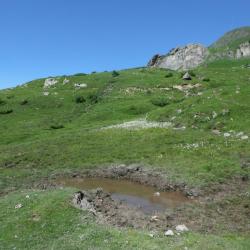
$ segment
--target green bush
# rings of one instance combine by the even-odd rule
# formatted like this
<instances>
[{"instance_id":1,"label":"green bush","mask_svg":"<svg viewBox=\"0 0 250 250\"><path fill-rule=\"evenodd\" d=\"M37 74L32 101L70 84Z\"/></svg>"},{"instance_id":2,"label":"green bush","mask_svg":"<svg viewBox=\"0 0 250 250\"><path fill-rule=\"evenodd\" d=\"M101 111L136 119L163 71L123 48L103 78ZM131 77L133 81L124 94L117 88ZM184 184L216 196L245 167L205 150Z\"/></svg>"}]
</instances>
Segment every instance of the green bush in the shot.
<instances>
[{"instance_id":1,"label":"green bush","mask_svg":"<svg viewBox=\"0 0 250 250\"><path fill-rule=\"evenodd\" d=\"M167 78L173 77L173 73L172 72L168 72L165 76Z\"/></svg>"},{"instance_id":2,"label":"green bush","mask_svg":"<svg viewBox=\"0 0 250 250\"><path fill-rule=\"evenodd\" d=\"M2 109L1 111L0 109L0 114L4 114L2 115L6 114L9 114L13 112L13 109Z\"/></svg>"},{"instance_id":3,"label":"green bush","mask_svg":"<svg viewBox=\"0 0 250 250\"><path fill-rule=\"evenodd\" d=\"M64 128L64 125L60 124L54 124L49 127L52 129L60 129Z\"/></svg>"},{"instance_id":4,"label":"green bush","mask_svg":"<svg viewBox=\"0 0 250 250\"><path fill-rule=\"evenodd\" d=\"M85 103L86 101L86 99L82 96L78 96L75 98L75 102L78 103Z\"/></svg>"},{"instance_id":5,"label":"green bush","mask_svg":"<svg viewBox=\"0 0 250 250\"><path fill-rule=\"evenodd\" d=\"M151 100L151 103L156 106L163 107L169 104L169 102L167 98L165 97L157 97L159 98L155 98Z\"/></svg>"},{"instance_id":6,"label":"green bush","mask_svg":"<svg viewBox=\"0 0 250 250\"><path fill-rule=\"evenodd\" d=\"M116 71L115 70L112 72L112 76L115 77L119 76L120 74Z\"/></svg>"},{"instance_id":7,"label":"green bush","mask_svg":"<svg viewBox=\"0 0 250 250\"><path fill-rule=\"evenodd\" d=\"M0 105L5 105L6 103L6 101L0 98Z\"/></svg>"},{"instance_id":8,"label":"green bush","mask_svg":"<svg viewBox=\"0 0 250 250\"><path fill-rule=\"evenodd\" d=\"M205 77L201 79L203 80L201 81L209 82L211 80L209 78Z\"/></svg>"},{"instance_id":9,"label":"green bush","mask_svg":"<svg viewBox=\"0 0 250 250\"><path fill-rule=\"evenodd\" d=\"M91 104L93 104L98 103L99 99L100 99L98 95L99 94L90 94L89 93L88 98Z\"/></svg>"},{"instance_id":10,"label":"green bush","mask_svg":"<svg viewBox=\"0 0 250 250\"><path fill-rule=\"evenodd\" d=\"M28 104L28 100L26 99L25 99L21 101L20 104L20 105L24 105Z\"/></svg>"},{"instance_id":11,"label":"green bush","mask_svg":"<svg viewBox=\"0 0 250 250\"><path fill-rule=\"evenodd\" d=\"M188 71L189 75L193 77L197 76L196 75L193 71Z\"/></svg>"}]
</instances>

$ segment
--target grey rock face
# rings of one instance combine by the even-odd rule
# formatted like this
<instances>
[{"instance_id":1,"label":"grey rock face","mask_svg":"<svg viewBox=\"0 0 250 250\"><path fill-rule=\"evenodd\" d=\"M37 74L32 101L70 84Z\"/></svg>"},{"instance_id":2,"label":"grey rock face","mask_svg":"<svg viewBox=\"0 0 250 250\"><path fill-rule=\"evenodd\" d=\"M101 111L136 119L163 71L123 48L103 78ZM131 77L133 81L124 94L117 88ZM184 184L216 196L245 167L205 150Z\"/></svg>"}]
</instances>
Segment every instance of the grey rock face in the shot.
<instances>
[{"instance_id":1,"label":"grey rock face","mask_svg":"<svg viewBox=\"0 0 250 250\"><path fill-rule=\"evenodd\" d=\"M243 57L250 57L250 41L243 43L239 45L239 47L236 51L236 56L235 56L237 59Z\"/></svg>"},{"instance_id":2,"label":"grey rock face","mask_svg":"<svg viewBox=\"0 0 250 250\"><path fill-rule=\"evenodd\" d=\"M198 66L204 62L208 54L208 49L205 47L199 44L191 44L184 47L179 47L171 50L168 54L164 56L156 55L152 58L148 64L148 66L153 67L164 68L174 70L188 70L194 68Z\"/></svg>"}]
</instances>

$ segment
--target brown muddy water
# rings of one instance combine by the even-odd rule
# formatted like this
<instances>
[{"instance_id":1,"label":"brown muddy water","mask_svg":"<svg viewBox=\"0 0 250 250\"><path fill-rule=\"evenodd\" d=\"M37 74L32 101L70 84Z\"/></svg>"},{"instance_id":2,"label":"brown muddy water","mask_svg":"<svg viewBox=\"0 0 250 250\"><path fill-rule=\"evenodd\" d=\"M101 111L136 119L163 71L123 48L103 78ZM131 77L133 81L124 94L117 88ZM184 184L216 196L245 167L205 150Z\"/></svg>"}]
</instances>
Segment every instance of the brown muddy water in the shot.
<instances>
[{"instance_id":1,"label":"brown muddy water","mask_svg":"<svg viewBox=\"0 0 250 250\"><path fill-rule=\"evenodd\" d=\"M192 201L180 192L176 191L160 192L157 194L158 190L150 186L143 185L126 180L122 180L102 178L61 178L56 180L56 184L66 187L73 187L78 188L81 190L87 190L92 189L101 188L105 191L110 193L113 200L120 201L125 203L129 206L135 207L141 209L144 213L151 214L155 212L162 212L169 208L174 208L179 207L186 203L190 202Z\"/></svg>"}]
</instances>

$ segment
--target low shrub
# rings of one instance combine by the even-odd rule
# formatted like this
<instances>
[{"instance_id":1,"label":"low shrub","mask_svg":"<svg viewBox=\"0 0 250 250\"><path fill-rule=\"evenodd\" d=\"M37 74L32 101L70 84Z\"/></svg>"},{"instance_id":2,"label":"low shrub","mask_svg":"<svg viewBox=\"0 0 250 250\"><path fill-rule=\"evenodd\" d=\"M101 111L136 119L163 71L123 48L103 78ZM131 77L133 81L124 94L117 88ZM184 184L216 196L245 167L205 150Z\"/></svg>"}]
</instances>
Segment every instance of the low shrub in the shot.
<instances>
[{"instance_id":1,"label":"low shrub","mask_svg":"<svg viewBox=\"0 0 250 250\"><path fill-rule=\"evenodd\" d=\"M119 76L120 74L116 71L115 70L112 72L112 76L115 77Z\"/></svg>"},{"instance_id":2,"label":"low shrub","mask_svg":"<svg viewBox=\"0 0 250 250\"><path fill-rule=\"evenodd\" d=\"M193 77L197 76L196 75L193 71L188 71L189 75Z\"/></svg>"},{"instance_id":3,"label":"low shrub","mask_svg":"<svg viewBox=\"0 0 250 250\"><path fill-rule=\"evenodd\" d=\"M151 100L151 103L156 106L163 107L169 104L169 102L167 98L165 97L157 97L159 98L155 98Z\"/></svg>"},{"instance_id":4,"label":"low shrub","mask_svg":"<svg viewBox=\"0 0 250 250\"><path fill-rule=\"evenodd\" d=\"M168 72L165 76L167 78L173 77L173 73L172 72Z\"/></svg>"},{"instance_id":5,"label":"low shrub","mask_svg":"<svg viewBox=\"0 0 250 250\"><path fill-rule=\"evenodd\" d=\"M91 104L93 104L98 103L99 99L100 99L98 95L99 94L90 94L89 93L88 98Z\"/></svg>"},{"instance_id":6,"label":"low shrub","mask_svg":"<svg viewBox=\"0 0 250 250\"><path fill-rule=\"evenodd\" d=\"M85 103L86 101L86 99L82 96L78 96L75 98L75 102L78 103Z\"/></svg>"},{"instance_id":7,"label":"low shrub","mask_svg":"<svg viewBox=\"0 0 250 250\"><path fill-rule=\"evenodd\" d=\"M4 110L0 110L0 114L4 114L3 115L5 114L9 114L13 112L13 109L2 109Z\"/></svg>"},{"instance_id":8,"label":"low shrub","mask_svg":"<svg viewBox=\"0 0 250 250\"><path fill-rule=\"evenodd\" d=\"M209 82L211 80L209 78L205 77L201 79L203 80L201 81Z\"/></svg>"},{"instance_id":9,"label":"low shrub","mask_svg":"<svg viewBox=\"0 0 250 250\"><path fill-rule=\"evenodd\" d=\"M64 125L60 124L54 124L49 127L52 129L60 129L64 128Z\"/></svg>"},{"instance_id":10,"label":"low shrub","mask_svg":"<svg viewBox=\"0 0 250 250\"><path fill-rule=\"evenodd\" d=\"M21 101L20 104L20 105L24 105L28 104L28 100L26 99L25 99Z\"/></svg>"},{"instance_id":11,"label":"low shrub","mask_svg":"<svg viewBox=\"0 0 250 250\"><path fill-rule=\"evenodd\" d=\"M0 105L5 105L6 103L6 101L0 98Z\"/></svg>"}]
</instances>

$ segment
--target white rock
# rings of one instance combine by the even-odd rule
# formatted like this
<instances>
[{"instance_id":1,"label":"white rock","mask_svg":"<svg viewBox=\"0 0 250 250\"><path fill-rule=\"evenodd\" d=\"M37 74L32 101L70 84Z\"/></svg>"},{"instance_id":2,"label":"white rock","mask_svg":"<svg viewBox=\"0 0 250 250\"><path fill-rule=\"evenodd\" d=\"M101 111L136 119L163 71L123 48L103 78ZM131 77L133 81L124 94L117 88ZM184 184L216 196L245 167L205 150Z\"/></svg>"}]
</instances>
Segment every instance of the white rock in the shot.
<instances>
[{"instance_id":1,"label":"white rock","mask_svg":"<svg viewBox=\"0 0 250 250\"><path fill-rule=\"evenodd\" d=\"M181 232L189 231L189 229L183 224L181 225L177 225L176 227L176 231Z\"/></svg>"},{"instance_id":2,"label":"white rock","mask_svg":"<svg viewBox=\"0 0 250 250\"><path fill-rule=\"evenodd\" d=\"M155 216L152 216L150 220L153 221L158 221L159 220L158 216L154 215Z\"/></svg>"},{"instance_id":3,"label":"white rock","mask_svg":"<svg viewBox=\"0 0 250 250\"><path fill-rule=\"evenodd\" d=\"M23 207L24 206L20 203L15 205L15 209L19 209Z\"/></svg>"},{"instance_id":4,"label":"white rock","mask_svg":"<svg viewBox=\"0 0 250 250\"><path fill-rule=\"evenodd\" d=\"M160 196L160 192L156 192L155 191L154 196Z\"/></svg>"},{"instance_id":5,"label":"white rock","mask_svg":"<svg viewBox=\"0 0 250 250\"><path fill-rule=\"evenodd\" d=\"M224 137L230 137L230 133L224 133Z\"/></svg>"},{"instance_id":6,"label":"white rock","mask_svg":"<svg viewBox=\"0 0 250 250\"><path fill-rule=\"evenodd\" d=\"M28 199L31 197L28 195L26 195L25 198Z\"/></svg>"},{"instance_id":7,"label":"white rock","mask_svg":"<svg viewBox=\"0 0 250 250\"><path fill-rule=\"evenodd\" d=\"M55 84L59 81L53 78L47 78L44 83L44 88L48 88L55 85Z\"/></svg>"},{"instance_id":8,"label":"white rock","mask_svg":"<svg viewBox=\"0 0 250 250\"><path fill-rule=\"evenodd\" d=\"M154 236L154 234L153 233L149 233L149 236L153 238Z\"/></svg>"},{"instance_id":9,"label":"white rock","mask_svg":"<svg viewBox=\"0 0 250 250\"><path fill-rule=\"evenodd\" d=\"M244 135L240 137L242 138L240 139L244 140L248 139L248 136L246 135Z\"/></svg>"},{"instance_id":10,"label":"white rock","mask_svg":"<svg viewBox=\"0 0 250 250\"><path fill-rule=\"evenodd\" d=\"M74 87L79 89L80 88L86 88L87 86L88 85L84 83L80 84L76 83L75 85L74 83Z\"/></svg>"},{"instance_id":11,"label":"white rock","mask_svg":"<svg viewBox=\"0 0 250 250\"><path fill-rule=\"evenodd\" d=\"M48 96L49 94L49 92L43 92L44 97L45 96Z\"/></svg>"},{"instance_id":12,"label":"white rock","mask_svg":"<svg viewBox=\"0 0 250 250\"><path fill-rule=\"evenodd\" d=\"M174 234L175 233L171 230L167 230L164 235L167 236L173 236Z\"/></svg>"},{"instance_id":13,"label":"white rock","mask_svg":"<svg viewBox=\"0 0 250 250\"><path fill-rule=\"evenodd\" d=\"M63 85L67 84L68 82L69 84L69 80L65 78L63 81Z\"/></svg>"},{"instance_id":14,"label":"white rock","mask_svg":"<svg viewBox=\"0 0 250 250\"><path fill-rule=\"evenodd\" d=\"M217 116L217 113L214 111L213 110L212 115L212 116L214 120Z\"/></svg>"}]
</instances>

